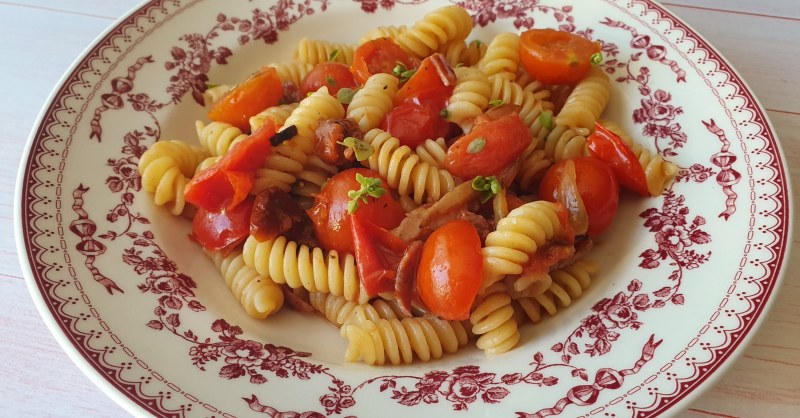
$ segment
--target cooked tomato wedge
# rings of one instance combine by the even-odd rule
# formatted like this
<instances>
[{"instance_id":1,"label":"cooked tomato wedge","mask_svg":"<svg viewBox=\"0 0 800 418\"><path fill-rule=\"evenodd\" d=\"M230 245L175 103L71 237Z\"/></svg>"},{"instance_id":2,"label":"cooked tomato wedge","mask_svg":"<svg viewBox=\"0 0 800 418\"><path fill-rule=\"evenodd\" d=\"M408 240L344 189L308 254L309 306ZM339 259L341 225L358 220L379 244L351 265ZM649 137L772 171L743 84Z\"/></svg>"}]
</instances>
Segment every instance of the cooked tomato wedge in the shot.
<instances>
[{"instance_id":1,"label":"cooked tomato wedge","mask_svg":"<svg viewBox=\"0 0 800 418\"><path fill-rule=\"evenodd\" d=\"M512 113L494 120L490 120L475 126L470 133L461 137L448 149L445 160L445 167L454 175L464 179L471 179L477 176L490 176L497 175L517 159L520 155L530 144L532 140L528 129L516 113Z\"/></svg>"},{"instance_id":2,"label":"cooked tomato wedge","mask_svg":"<svg viewBox=\"0 0 800 418\"><path fill-rule=\"evenodd\" d=\"M574 84L583 78L590 68L592 55L600 51L600 47L597 42L593 42L581 36L566 32L549 29L531 29L521 34L519 46L520 58L527 72L535 79L546 84Z\"/></svg>"},{"instance_id":3,"label":"cooked tomato wedge","mask_svg":"<svg viewBox=\"0 0 800 418\"><path fill-rule=\"evenodd\" d=\"M418 61L407 54L390 38L378 38L367 42L358 47L354 53L353 64L350 69L356 80L359 84L363 85L369 77L375 74L382 73L392 74L394 69L398 64L398 62L403 64L407 69L411 70L417 67Z\"/></svg>"},{"instance_id":4,"label":"cooked tomato wedge","mask_svg":"<svg viewBox=\"0 0 800 418\"><path fill-rule=\"evenodd\" d=\"M395 283L398 265L407 247L405 241L356 213L351 219L351 230L353 238L356 262L361 282L368 296L374 296L379 293L393 291L395 287Z\"/></svg>"},{"instance_id":5,"label":"cooked tomato wedge","mask_svg":"<svg viewBox=\"0 0 800 418\"><path fill-rule=\"evenodd\" d=\"M241 202L231 209L225 209L218 211L209 211L199 208L193 220L191 237L208 250L213 251L229 249L245 239L249 235L251 213L253 205L252 197Z\"/></svg>"},{"instance_id":6,"label":"cooked tomato wedge","mask_svg":"<svg viewBox=\"0 0 800 418\"><path fill-rule=\"evenodd\" d=\"M417 275L417 290L421 299L434 314L446 320L463 320L468 318L471 307L483 279L483 259L481 251L481 241L475 226L464 220L454 220L436 229L425 242Z\"/></svg>"},{"instance_id":7,"label":"cooked tomato wedge","mask_svg":"<svg viewBox=\"0 0 800 418\"><path fill-rule=\"evenodd\" d=\"M247 138L233 146L217 163L194 176L185 189L185 197L188 202L212 212L218 211L225 207L229 209L237 205L246 197L253 185L255 171L259 168L271 151L272 147L270 140L275 134L276 126L272 119L267 119L262 127Z\"/></svg>"},{"instance_id":8,"label":"cooked tomato wedge","mask_svg":"<svg viewBox=\"0 0 800 418\"><path fill-rule=\"evenodd\" d=\"M269 107L277 105L283 95L283 86L275 68L266 67L235 87L213 104L207 115L212 121L225 122L233 125L244 131L249 130L249 120L252 116Z\"/></svg>"},{"instance_id":9,"label":"cooked tomato wedge","mask_svg":"<svg viewBox=\"0 0 800 418\"><path fill-rule=\"evenodd\" d=\"M317 65L308 73L301 83L300 92L300 98L305 98L309 92L315 92L321 87L326 86L330 94L335 97L340 89L345 88L352 88L356 87L355 79L347 66L337 62L325 62Z\"/></svg>"},{"instance_id":10,"label":"cooked tomato wedge","mask_svg":"<svg viewBox=\"0 0 800 418\"><path fill-rule=\"evenodd\" d=\"M612 169L606 164L598 159L590 157L581 157L571 159L561 160L550 167L540 183L539 192L539 198L554 202L558 201L559 186L566 171L567 163L573 162L576 176L576 185L588 218L588 226L587 235L592 236L597 236L608 228L612 222L618 206L619 196L619 185Z\"/></svg>"},{"instance_id":11,"label":"cooked tomato wedge","mask_svg":"<svg viewBox=\"0 0 800 418\"><path fill-rule=\"evenodd\" d=\"M329 179L320 192L315 197L314 206L307 211L313 223L317 238L324 248L342 253L354 254L353 237L351 227L351 214L347 212L350 199L348 192L359 190L362 186L356 179L356 174L360 174L366 177L381 178L378 172L364 168L354 168L340 172ZM397 201L396 202L388 191L379 198L367 197L367 202L360 201L356 214L363 219L369 221L382 228L391 229L397 226L405 216L405 212ZM388 187L383 180L384 188Z\"/></svg>"},{"instance_id":12,"label":"cooked tomato wedge","mask_svg":"<svg viewBox=\"0 0 800 418\"><path fill-rule=\"evenodd\" d=\"M380 127L399 139L401 145L406 145L414 149L428 139L434 138L446 137L450 130L450 123L441 117L441 108L425 104L420 104L412 102L406 102L394 108L386 117Z\"/></svg>"},{"instance_id":13,"label":"cooked tomato wedge","mask_svg":"<svg viewBox=\"0 0 800 418\"><path fill-rule=\"evenodd\" d=\"M650 195L647 184L646 176L642 167L632 149L626 145L621 138L598 123L595 123L595 130L587 139L587 144L592 156L601 160L608 164L614 172L621 186L625 187L641 195L646 196Z\"/></svg>"},{"instance_id":14,"label":"cooked tomato wedge","mask_svg":"<svg viewBox=\"0 0 800 418\"><path fill-rule=\"evenodd\" d=\"M413 101L420 104L428 104L436 108L440 111L444 108L447 100L451 95L456 83L456 78L455 73L442 55L437 53L425 58L411 78L403 85L397 93L394 99L396 105L402 103Z\"/></svg>"}]
</instances>

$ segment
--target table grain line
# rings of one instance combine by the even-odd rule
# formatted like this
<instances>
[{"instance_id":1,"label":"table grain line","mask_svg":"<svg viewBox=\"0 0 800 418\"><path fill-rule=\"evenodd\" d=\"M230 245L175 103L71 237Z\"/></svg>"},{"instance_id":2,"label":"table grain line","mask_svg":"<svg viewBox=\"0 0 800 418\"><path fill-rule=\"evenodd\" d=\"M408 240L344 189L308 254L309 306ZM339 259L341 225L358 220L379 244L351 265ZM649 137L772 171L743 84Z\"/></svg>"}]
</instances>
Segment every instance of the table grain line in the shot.
<instances>
[{"instance_id":1,"label":"table grain line","mask_svg":"<svg viewBox=\"0 0 800 418\"><path fill-rule=\"evenodd\" d=\"M80 16L95 18L113 21L117 19L116 17L102 15L98 15L89 13L55 8L50 7L26 4L11 2L0 1L0 6L6 6L24 8L28 9L52 12L57 13L61 13Z\"/></svg>"},{"instance_id":2,"label":"table grain line","mask_svg":"<svg viewBox=\"0 0 800 418\"><path fill-rule=\"evenodd\" d=\"M715 8L700 6L688 5L664 2L662 4L671 8L685 8L708 11L717 12L737 14L751 16L767 18L778 19L800 22L800 18L785 16L770 15L752 12L735 10Z\"/></svg>"}]
</instances>

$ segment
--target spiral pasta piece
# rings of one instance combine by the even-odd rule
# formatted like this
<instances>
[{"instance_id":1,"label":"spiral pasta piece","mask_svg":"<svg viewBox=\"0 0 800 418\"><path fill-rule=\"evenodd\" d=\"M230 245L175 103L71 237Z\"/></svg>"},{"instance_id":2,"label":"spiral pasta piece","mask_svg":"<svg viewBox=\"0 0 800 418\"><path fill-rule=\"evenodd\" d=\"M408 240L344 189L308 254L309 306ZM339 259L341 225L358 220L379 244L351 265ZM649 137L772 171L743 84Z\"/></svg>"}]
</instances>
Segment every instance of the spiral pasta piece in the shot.
<instances>
[{"instance_id":1,"label":"spiral pasta piece","mask_svg":"<svg viewBox=\"0 0 800 418\"><path fill-rule=\"evenodd\" d=\"M415 202L419 205L425 201L431 202L438 200L456 185L454 177L446 170L437 168L422 161L418 155L406 145L400 146L399 140L383 130L373 129L366 134L364 140L374 148L374 152L369 159L362 163L374 170L378 171L391 187L397 190L400 195L412 195Z\"/></svg>"},{"instance_id":2,"label":"spiral pasta piece","mask_svg":"<svg viewBox=\"0 0 800 418\"><path fill-rule=\"evenodd\" d=\"M541 178L552 164L552 160L547 157L545 150L536 148L537 142L532 142L524 152L521 158L522 163L516 179L521 189L530 192L535 191L536 182Z\"/></svg>"},{"instance_id":3,"label":"spiral pasta piece","mask_svg":"<svg viewBox=\"0 0 800 418\"><path fill-rule=\"evenodd\" d=\"M658 196L671 184L678 172L678 168L674 163L664 160L661 155L644 148L641 143L634 141L632 137L619 125L610 121L605 120L600 122L606 129L618 135L631 149L636 156L644 172L649 192L652 196Z\"/></svg>"},{"instance_id":4,"label":"spiral pasta piece","mask_svg":"<svg viewBox=\"0 0 800 418\"><path fill-rule=\"evenodd\" d=\"M325 41L302 38L299 42L293 54L294 60L304 63L315 65L329 61L342 63L346 65L352 65L354 50L352 46L346 44L336 43L332 43Z\"/></svg>"},{"instance_id":5,"label":"spiral pasta piece","mask_svg":"<svg viewBox=\"0 0 800 418\"><path fill-rule=\"evenodd\" d=\"M281 236L273 240L260 242L251 235L245 242L243 249L243 255L245 263L253 268L260 274L269 278L276 283L285 284L292 288L302 287L311 292L322 292L344 297L348 301L366 302L368 298L361 286L353 255L347 254L342 256L335 251L329 251L326 256L322 249L316 247L312 249L305 245L300 245Z\"/></svg>"},{"instance_id":6,"label":"spiral pasta piece","mask_svg":"<svg viewBox=\"0 0 800 418\"><path fill-rule=\"evenodd\" d=\"M485 73L487 77L496 76L512 80L516 78L517 71L520 59L519 52L519 35L512 33L502 33L495 36L488 46L485 56L482 58L478 65L481 71Z\"/></svg>"},{"instance_id":7,"label":"spiral pasta piece","mask_svg":"<svg viewBox=\"0 0 800 418\"><path fill-rule=\"evenodd\" d=\"M491 85L491 90L490 101L499 100L503 103L513 104L520 107L519 115L525 125L529 127L529 131L536 142L541 141L549 133L548 129L543 126L540 116L543 111L548 111L552 110L552 104L546 100L539 98L533 93L528 91L524 91L520 85L513 81L502 77L502 75L496 75L488 78Z\"/></svg>"},{"instance_id":8,"label":"spiral pasta piece","mask_svg":"<svg viewBox=\"0 0 800 418\"><path fill-rule=\"evenodd\" d=\"M542 313L545 312L551 316L555 315L559 309L569 306L573 300L581 296L584 290L588 288L592 280L591 276L599 270L596 263L586 260L580 260L572 265L550 272L552 283L544 292L536 296L519 298L517 301L532 322L537 323L542 319Z\"/></svg>"},{"instance_id":9,"label":"spiral pasta piece","mask_svg":"<svg viewBox=\"0 0 800 418\"><path fill-rule=\"evenodd\" d=\"M221 85L212 86L208 88L203 92L203 96L204 104L207 107L211 106L215 102L225 95L230 89L230 86L225 84L219 84Z\"/></svg>"},{"instance_id":10,"label":"spiral pasta piece","mask_svg":"<svg viewBox=\"0 0 800 418\"><path fill-rule=\"evenodd\" d=\"M416 318L392 319L364 320L359 323L349 322L345 327L345 334L348 341L348 346L345 357L347 361L356 361L360 358L364 363L372 365L382 365L388 363L396 365L403 363L409 364L416 358L423 362L441 358L445 353L450 354L455 353L459 348L467 343L467 335L461 323L457 321L447 321L433 317L420 317Z\"/></svg>"},{"instance_id":11,"label":"spiral pasta piece","mask_svg":"<svg viewBox=\"0 0 800 418\"><path fill-rule=\"evenodd\" d=\"M447 147L444 138L439 138L436 140L428 139L416 148L416 153L424 163L426 163L433 167L440 169L444 168L444 161L446 157Z\"/></svg>"},{"instance_id":12,"label":"spiral pasta piece","mask_svg":"<svg viewBox=\"0 0 800 418\"><path fill-rule=\"evenodd\" d=\"M270 107L249 118L250 131L254 132L262 126L267 118L272 119L278 127L284 126L285 122L289 117L293 111L297 109L300 103L294 103L290 104L284 104Z\"/></svg>"},{"instance_id":13,"label":"spiral pasta piece","mask_svg":"<svg viewBox=\"0 0 800 418\"><path fill-rule=\"evenodd\" d=\"M271 63L266 66L275 68L282 83L292 82L296 87L300 87L302 81L306 76L314 67L313 63L298 61L290 61L292 62L280 63Z\"/></svg>"},{"instance_id":14,"label":"spiral pasta piece","mask_svg":"<svg viewBox=\"0 0 800 418\"><path fill-rule=\"evenodd\" d=\"M586 155L588 151L586 147L587 141L590 131L584 128L569 128L564 125L557 125L547 136L544 149L547 157L553 161L558 161L565 159Z\"/></svg>"},{"instance_id":15,"label":"spiral pasta piece","mask_svg":"<svg viewBox=\"0 0 800 418\"><path fill-rule=\"evenodd\" d=\"M227 153L232 146L248 137L248 135L243 133L240 129L230 124L223 122L212 122L206 125L203 121L197 120L195 124L198 139L202 147L212 156L221 156Z\"/></svg>"},{"instance_id":16,"label":"spiral pasta piece","mask_svg":"<svg viewBox=\"0 0 800 418\"><path fill-rule=\"evenodd\" d=\"M259 319L263 319L275 313L283 306L284 296L279 286L269 279L258 274L255 270L244 263L241 251L233 251L225 257L218 250L208 254L222 274L226 284L249 316Z\"/></svg>"},{"instance_id":17,"label":"spiral pasta piece","mask_svg":"<svg viewBox=\"0 0 800 418\"><path fill-rule=\"evenodd\" d=\"M396 319L406 317L399 311L399 307L395 301L389 301L379 298L364 304L359 304L353 301L348 301L344 297L333 295L329 293L311 292L309 295L309 303L330 322L339 327L347 323L361 320L351 318L356 314L361 315L366 319L373 321L381 319Z\"/></svg>"},{"instance_id":18,"label":"spiral pasta piece","mask_svg":"<svg viewBox=\"0 0 800 418\"><path fill-rule=\"evenodd\" d=\"M158 206L167 205L172 215L179 215L184 212L185 202L184 189L199 163L209 156L204 150L181 141L158 141L143 154L137 167L141 177L142 188L147 192L154 194L154 203Z\"/></svg>"},{"instance_id":19,"label":"spiral pasta piece","mask_svg":"<svg viewBox=\"0 0 800 418\"><path fill-rule=\"evenodd\" d=\"M397 43L402 49L413 56L422 59L435 52L450 42L464 40L468 37L473 25L471 17L463 8L456 6L446 6L427 14L411 28L398 36Z\"/></svg>"},{"instance_id":20,"label":"spiral pasta piece","mask_svg":"<svg viewBox=\"0 0 800 418\"><path fill-rule=\"evenodd\" d=\"M501 279L506 275L522 273L523 265L527 263L530 256L560 232L561 225L557 212L557 205L553 203L544 201L535 201L523 205L513 210L504 218L499 221L495 230L487 235L482 253L484 260L484 277L481 289L485 289Z\"/></svg>"},{"instance_id":21,"label":"spiral pasta piece","mask_svg":"<svg viewBox=\"0 0 800 418\"><path fill-rule=\"evenodd\" d=\"M396 42L400 35L404 33L408 30L407 26L402 25L400 26L380 26L367 32L359 41L359 45L363 44L371 40L382 38L389 38Z\"/></svg>"},{"instance_id":22,"label":"spiral pasta piece","mask_svg":"<svg viewBox=\"0 0 800 418\"><path fill-rule=\"evenodd\" d=\"M310 155L314 153L314 135L320 121L327 119L336 119L343 118L345 113L341 103L334 97L329 94L327 87L323 86L318 90L302 100L297 107L286 120L283 127L296 126L298 133L293 139L283 143L289 146L296 146L306 154Z\"/></svg>"},{"instance_id":23,"label":"spiral pasta piece","mask_svg":"<svg viewBox=\"0 0 800 418\"><path fill-rule=\"evenodd\" d=\"M480 335L477 341L477 346L488 354L499 354L509 351L519 342L520 336L517 323L514 317L514 310L511 304L511 299L506 293L500 292L491 294L478 303L470 316L470 321L472 325L472 332L476 335Z\"/></svg>"},{"instance_id":24,"label":"spiral pasta piece","mask_svg":"<svg viewBox=\"0 0 800 418\"><path fill-rule=\"evenodd\" d=\"M600 66L592 66L585 78L580 81L571 92L560 112L555 116L555 126L565 126L571 128L581 128L592 130L606 106L610 97L610 83L608 77Z\"/></svg>"},{"instance_id":25,"label":"spiral pasta piece","mask_svg":"<svg viewBox=\"0 0 800 418\"><path fill-rule=\"evenodd\" d=\"M363 86L354 95L351 102L348 107L346 116L358 123L360 130L365 133L372 129L377 128L386 115L392 110L394 97L398 90L399 80L393 75L382 73L371 75Z\"/></svg>"},{"instance_id":26,"label":"spiral pasta piece","mask_svg":"<svg viewBox=\"0 0 800 418\"><path fill-rule=\"evenodd\" d=\"M462 40L450 42L439 50L445 58L445 61L452 67L466 66L471 67L479 63L481 59L485 56L487 49L487 45L479 40L473 40L468 44Z\"/></svg>"},{"instance_id":27,"label":"spiral pasta piece","mask_svg":"<svg viewBox=\"0 0 800 418\"><path fill-rule=\"evenodd\" d=\"M315 195L319 193L322 188L329 178L336 174L338 171L337 167L328 164L324 162L316 155L311 155L308 160L307 164L303 168L297 175L298 181L292 186L292 193L298 196L313 199Z\"/></svg>"},{"instance_id":28,"label":"spiral pasta piece","mask_svg":"<svg viewBox=\"0 0 800 418\"><path fill-rule=\"evenodd\" d=\"M448 112L448 120L457 124L461 127L464 132L469 132L472 127L474 118L482 114L488 105L492 91L489 80L484 73L480 70L467 67L458 67L454 69L457 78L457 82L446 108Z\"/></svg>"}]
</instances>

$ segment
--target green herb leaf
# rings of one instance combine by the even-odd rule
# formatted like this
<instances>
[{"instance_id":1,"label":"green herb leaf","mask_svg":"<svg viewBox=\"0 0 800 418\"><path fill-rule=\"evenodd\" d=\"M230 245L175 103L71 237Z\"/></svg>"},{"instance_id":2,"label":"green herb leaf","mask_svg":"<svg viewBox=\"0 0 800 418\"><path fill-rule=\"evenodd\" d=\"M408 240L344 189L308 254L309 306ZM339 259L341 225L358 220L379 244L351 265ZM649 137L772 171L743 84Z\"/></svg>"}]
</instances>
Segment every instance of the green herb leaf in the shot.
<instances>
[{"instance_id":1,"label":"green herb leaf","mask_svg":"<svg viewBox=\"0 0 800 418\"><path fill-rule=\"evenodd\" d=\"M340 50L337 48L336 47L329 55L329 61L334 61L340 54Z\"/></svg>"},{"instance_id":2,"label":"green herb leaf","mask_svg":"<svg viewBox=\"0 0 800 418\"><path fill-rule=\"evenodd\" d=\"M552 112L548 111L545 111L539 114L539 122L542 127L548 129L552 129L553 127L553 123Z\"/></svg>"},{"instance_id":3,"label":"green herb leaf","mask_svg":"<svg viewBox=\"0 0 800 418\"><path fill-rule=\"evenodd\" d=\"M337 86L337 83L335 79L330 76L327 76L326 79L326 81L330 86L335 87Z\"/></svg>"},{"instance_id":4,"label":"green herb leaf","mask_svg":"<svg viewBox=\"0 0 800 418\"><path fill-rule=\"evenodd\" d=\"M472 188L477 191L481 191L481 202L484 203L488 201L500 191L502 187L499 182L495 177L490 177L478 176L473 179L471 184Z\"/></svg>"},{"instance_id":5,"label":"green herb leaf","mask_svg":"<svg viewBox=\"0 0 800 418\"><path fill-rule=\"evenodd\" d=\"M465 64L460 62L456 64L455 68L463 67L464 65Z\"/></svg>"},{"instance_id":6,"label":"green herb leaf","mask_svg":"<svg viewBox=\"0 0 800 418\"><path fill-rule=\"evenodd\" d=\"M348 198L352 199L348 203L348 213L351 214L357 211L359 204L359 200L368 203L368 197L379 198L387 191L382 186L382 181L378 178L366 177L359 173L357 173L355 177L357 182L362 186L359 190L352 190L348 192Z\"/></svg>"},{"instance_id":7,"label":"green herb leaf","mask_svg":"<svg viewBox=\"0 0 800 418\"><path fill-rule=\"evenodd\" d=\"M468 144L466 153L471 154L475 154L481 152L484 148L486 144L486 139L482 137L479 137L474 139Z\"/></svg>"},{"instance_id":8,"label":"green herb leaf","mask_svg":"<svg viewBox=\"0 0 800 418\"><path fill-rule=\"evenodd\" d=\"M342 104L346 105L351 103L354 96L358 90L358 89L345 88L341 88L337 93L337 100Z\"/></svg>"},{"instance_id":9,"label":"green herb leaf","mask_svg":"<svg viewBox=\"0 0 800 418\"><path fill-rule=\"evenodd\" d=\"M307 97L309 97L313 95L315 93L313 92L308 92L306 96Z\"/></svg>"},{"instance_id":10,"label":"green herb leaf","mask_svg":"<svg viewBox=\"0 0 800 418\"><path fill-rule=\"evenodd\" d=\"M450 112L447 108L443 108L440 113L440 115L443 119L447 119L449 118L451 113Z\"/></svg>"},{"instance_id":11,"label":"green herb leaf","mask_svg":"<svg viewBox=\"0 0 800 418\"><path fill-rule=\"evenodd\" d=\"M209 82L206 82L206 88L208 89L212 89L216 87L219 87L221 84Z\"/></svg>"},{"instance_id":12,"label":"green herb leaf","mask_svg":"<svg viewBox=\"0 0 800 418\"><path fill-rule=\"evenodd\" d=\"M505 103L504 102L504 101L500 99L494 99L496 100L491 100L489 103L490 106L495 107L499 106Z\"/></svg>"},{"instance_id":13,"label":"green herb leaf","mask_svg":"<svg viewBox=\"0 0 800 418\"><path fill-rule=\"evenodd\" d=\"M400 82L404 82L411 78L415 73L417 69L413 69L409 70L404 63L398 61L395 66L393 70L393 74L400 79Z\"/></svg>"},{"instance_id":14,"label":"green herb leaf","mask_svg":"<svg viewBox=\"0 0 800 418\"><path fill-rule=\"evenodd\" d=\"M348 137L341 141L337 142L337 143L349 148L353 149L355 156L358 161L363 161L368 159L374 152L374 148L367 142L354 137Z\"/></svg>"},{"instance_id":15,"label":"green herb leaf","mask_svg":"<svg viewBox=\"0 0 800 418\"><path fill-rule=\"evenodd\" d=\"M597 66L603 63L603 57L601 52L597 52L592 55L590 59L590 63L594 66Z\"/></svg>"}]
</instances>

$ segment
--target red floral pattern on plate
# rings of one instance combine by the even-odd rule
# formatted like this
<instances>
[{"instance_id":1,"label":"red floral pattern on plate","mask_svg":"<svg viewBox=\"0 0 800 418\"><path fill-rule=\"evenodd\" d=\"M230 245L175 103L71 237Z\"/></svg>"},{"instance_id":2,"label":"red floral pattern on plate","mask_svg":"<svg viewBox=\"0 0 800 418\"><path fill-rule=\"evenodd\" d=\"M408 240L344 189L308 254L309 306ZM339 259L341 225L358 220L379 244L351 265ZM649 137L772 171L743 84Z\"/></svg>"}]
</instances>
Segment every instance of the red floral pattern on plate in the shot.
<instances>
[{"instance_id":1,"label":"red floral pattern on plate","mask_svg":"<svg viewBox=\"0 0 800 418\"><path fill-rule=\"evenodd\" d=\"M198 361L197 366L204 368L213 362L220 363L218 375L227 380L238 380L244 376L252 377L250 370L254 370L259 375L263 364L284 364L268 359L276 352L282 353L276 356L289 359L303 356L291 350L283 352L277 347L247 339L238 338L238 334L231 331L236 326L228 324L227 331L222 323L216 322L218 329L210 329L217 334L213 338L204 334L200 337L190 329L186 328L184 318L192 318L193 312L203 312L203 306L196 298L194 292L196 285L192 279L180 273L158 245L154 235L148 228L149 220L133 210L137 207L133 202L139 188L135 174L131 176L131 168L135 168L136 162L144 149L143 141L149 141L160 136L160 126L156 113L168 105L159 105L159 101L153 99L145 92L133 93L133 76L129 72L128 77L122 77L115 84L112 78L111 95L103 98L101 106L97 108L96 116L106 111L122 109L126 100L135 112L143 113L151 117L151 125L139 128L120 136L124 141L122 159L116 153L109 162L108 167L112 172L106 185L113 195L118 195L118 202L110 202L115 206L106 213L106 221L117 228L97 236L118 247L120 242L130 242L130 247L126 248L124 257L134 273L139 273L143 281L138 284L144 295L151 296L155 307L156 318L147 323L150 329L166 330L183 339L189 346L189 355ZM431 382L439 382L437 387L435 384L410 387L395 384L391 392L391 397L396 396L395 391L399 392L396 402L406 399L414 399L415 394L408 398L404 397L409 393L418 392L421 400L415 406L425 404L425 399L433 400L433 395L448 402L453 408L463 404L462 410L467 411L467 405L476 404L480 399L485 403L507 398L502 389L512 392L505 388L512 385L517 377L527 384L521 374L504 375L498 380L498 374L484 370L477 366L459 366L451 372L427 372L436 374L429 377ZM602 300L595 305L594 314L608 331L609 325L621 329L634 329L634 325L643 321L641 310L637 311L636 307L642 307L650 303L652 308L659 299L666 303L667 298L674 306L684 302L683 294L677 293L677 285L670 285L667 290L660 289L647 294L641 291L641 282L632 281L625 292L621 292L614 296ZM703 244L691 240L692 233L685 228L692 228L684 224L683 230L672 225L665 224L660 230L653 231L657 249L653 249L656 261L674 263L689 263L684 267L688 270L692 263L680 258L680 254L689 254L688 246ZM343 380L336 378L327 371L314 376L326 376L332 383L328 392L320 395L320 402L327 413L340 413L356 404L355 393L366 388L368 380L353 388ZM554 380L547 380L555 388L568 387L570 380L587 381L590 371L564 362L556 363L547 363L543 357L531 364L535 369L541 366L551 367L552 376L538 375L536 371L528 371L526 375L531 384L538 382L541 387L547 386L544 380L551 376ZM486 17L477 20L491 21L493 12L494 18L513 19L513 24L518 28L532 24L534 18L541 20L548 12L534 8L524 9L534 13L529 16L531 21L511 13L515 6L508 2L495 1L469 2L471 11L481 10ZM145 395L144 390L149 378L142 380L127 380L134 384L127 387L137 388L135 393L117 386L141 406L151 412L166 415L175 409L169 409L164 402L168 402L175 394L170 391L163 391L156 395ZM573 386L567 391L566 404L588 405L581 394L592 393L608 381L614 373L608 372L600 373L601 368L597 370L594 389L588 389L580 384ZM44 216L24 227L29 251L29 259L32 265L36 265L40 259L30 254L44 254L48 251L43 247L38 247L36 236L39 224L53 218ZM23 215L30 219L41 211L41 205L51 204L53 200L38 198L41 189L28 189L23 191L23 202L31 202L23 207ZM653 404L653 410L658 411L683 396L704 378L686 379L687 384L672 392L666 391L659 404ZM763 299L755 299L756 314L764 307L764 296L768 295L774 285L775 272L779 269L779 263L771 266L772 270L767 269L763 285L759 282L759 292L755 295ZM166 1L147 5L138 12L148 23L154 23L157 19L152 17L168 7L174 7L180 10L180 1ZM679 107L668 100L661 94L656 98L654 92L652 97L648 97L650 108L645 110L644 100L641 108L653 118L663 113L654 106L673 106L673 110ZM243 398L251 410L262 412L275 416L280 413L278 409L260 404L254 394ZM43 175L45 167L48 173L53 171L47 159L50 154L44 153L41 160L31 160L27 174L36 173ZM696 163L690 166L684 177L688 180L699 181L708 177L712 172ZM43 298L52 298L53 307L62 302L74 305L78 298L65 299L43 290L41 294ZM597 336L610 340L610 333L603 334L597 320L587 321L589 329ZM779 158L774 158L770 164L757 167L761 170L770 170L783 176ZM38 267L34 272L40 289L50 285L50 279ZM190 396L175 388L174 384L168 387L179 392L188 399L201 405L215 414L219 409ZM427 373L420 376L381 376L389 381L408 378L419 383L425 381ZM768 148L773 139L764 125L760 134L765 136L764 145L768 152L777 155L777 151ZM82 209L85 189L73 186L80 196L74 196L73 205ZM718 360L714 367L718 367L739 343L728 345L724 355L713 354ZM633 2L632 5L641 6L648 13L661 13L659 8L648 3ZM770 212L765 215L784 220L778 226L786 227L788 212ZM79 239L94 237L90 228L77 229L74 232ZM92 353L94 348L73 339L76 348L85 353ZM92 360L98 357L86 356L87 360L98 368L106 368L107 360ZM668 216L669 211L666 206L660 211L653 209L654 213L647 215L646 218ZM616 56L618 49L613 45L604 43L604 52L610 56ZM734 161L719 159L720 172L733 169L729 164ZM69 322L72 317L68 314L57 310L50 310L55 317L64 317L64 323ZM150 62L144 57L144 61L138 61L130 67L134 73ZM556 24L574 23L574 19L570 20L570 16L554 17ZM666 14L660 14L660 20L671 25L680 25ZM58 136L36 138L42 142L59 143ZM677 194L677 190L670 190L675 201L671 204L679 206L684 203L677 201L683 196ZM786 199L785 191L778 186L778 191L771 199ZM66 336L81 335L79 330L63 328ZM770 232L774 231L783 240L787 239L785 230L771 228ZM98 116L97 124L91 126L93 135L99 140L101 131L96 131L94 126L100 126L100 121ZM69 94L79 84L68 80L68 87L65 91ZM747 107L760 115L760 111L750 98ZM592 34L591 29L577 30L574 24L570 30L588 35ZM91 306L86 292L82 287L77 287L90 308ZM59 129L59 122L48 125L46 132ZM54 108L70 106L63 101L55 100ZM109 378L110 383L122 382L125 378L118 374L119 378ZM747 321L747 325L730 329L735 330L743 329L748 330L753 321ZM114 30L108 37L123 36L120 30ZM318 416L318 412L306 412L301 416ZM523 7L541 6L540 2L532 2ZM114 343L128 350L118 338ZM666 250L667 258L661 258L661 249ZM75 74L85 70L86 66L79 66ZM169 384L163 377L155 377L158 381ZM273 371L277 374L279 370L286 370L283 366L277 367ZM403 3L387 1L383 3L392 5ZM628 76L633 76L635 68L628 71ZM39 180L33 175L30 181L34 183ZM658 148L658 139L668 139L664 136L655 138ZM667 193L664 197L666 205L670 197ZM88 214L83 220L91 220L92 214ZM741 334L738 334L734 340L739 342ZM89 262L86 266L93 275L91 267ZM724 66L722 62L715 58L716 63ZM599 406L600 411L610 404ZM114 297L118 299L122 295L114 293ZM570 10L558 9L568 14ZM95 313L96 318L100 319L100 313ZM710 51L705 45L702 51ZM206 359L201 365L198 359ZM221 44L211 50L217 51ZM293 416L302 415L295 413L288 413ZM680 148L671 143L673 149ZM185 413L187 406L181 405ZM60 154L67 159L67 153ZM256 383L262 379L256 376ZM98 51L98 46L90 55ZM45 123L51 123L57 119L53 119ZM102 297L110 297L104 292ZM98 201L108 202L107 198ZM109 251L102 255L108 257ZM106 288L105 284L101 282L102 288ZM76 284L78 279L73 273ZM702 40L693 41L702 44ZM647 112L655 108L656 112ZM189 87L197 84L188 83ZM777 240L779 246L783 241ZM729 170L726 175L732 176ZM636 19L632 13L632 20ZM653 343L652 336L649 343ZM33 196L28 199L24 196ZM668 115L670 110L666 107ZM490 380L488 375L493 375ZM734 81L738 82L734 75Z\"/></svg>"}]
</instances>

